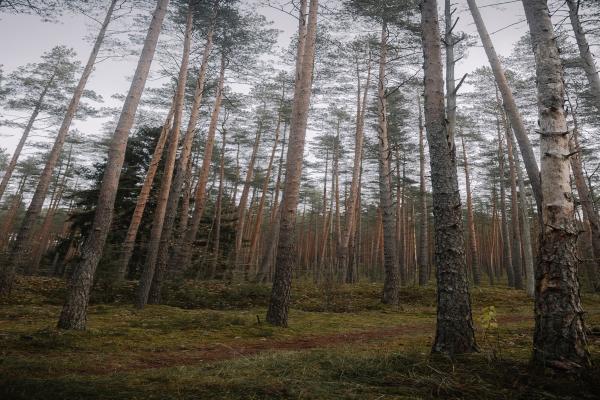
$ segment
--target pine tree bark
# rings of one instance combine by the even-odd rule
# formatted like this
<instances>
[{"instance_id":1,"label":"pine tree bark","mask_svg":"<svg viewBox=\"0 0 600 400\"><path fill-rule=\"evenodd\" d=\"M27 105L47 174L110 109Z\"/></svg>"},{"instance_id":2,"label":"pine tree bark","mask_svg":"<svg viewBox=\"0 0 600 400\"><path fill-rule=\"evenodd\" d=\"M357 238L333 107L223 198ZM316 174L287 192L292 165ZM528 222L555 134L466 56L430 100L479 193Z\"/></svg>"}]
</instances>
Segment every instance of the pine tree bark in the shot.
<instances>
[{"instance_id":1,"label":"pine tree bark","mask_svg":"<svg viewBox=\"0 0 600 400\"><path fill-rule=\"evenodd\" d=\"M533 362L539 365L546 365L561 369L570 369L590 366L591 362L587 344L577 271L576 241L577 235L569 176L569 133L564 106L565 97L562 65L546 0L528 0L523 2L535 54L538 98L542 184L542 217L544 223L541 228L539 257L536 273L535 322L533 345Z\"/></svg>"},{"instance_id":2,"label":"pine tree bark","mask_svg":"<svg viewBox=\"0 0 600 400\"><path fill-rule=\"evenodd\" d=\"M475 0L467 0L468 4L495 78L496 82L501 93L504 105L509 117L511 126L512 126L520 149L527 174L529 179L539 212L538 213L541 217L541 206L542 200L540 175L534 152L528 137L526 129L521 115L516 105L511 88L509 86L501 64L476 4Z\"/></svg>"},{"instance_id":3,"label":"pine tree bark","mask_svg":"<svg viewBox=\"0 0 600 400\"><path fill-rule=\"evenodd\" d=\"M286 175L281 206L280 224L276 262L272 291L266 318L270 324L278 326L287 326L291 287L292 272L295 261L295 237L296 211L299 200L299 192L306 131L312 86L312 72L314 63L318 4L318 0L310 0L308 23L304 18L306 11L306 0L301 0L299 33L301 38L306 23L306 38L299 40L298 52L297 57L301 57L301 61L297 60L296 78L292 111L290 132L286 164Z\"/></svg>"},{"instance_id":4,"label":"pine tree bark","mask_svg":"<svg viewBox=\"0 0 600 400\"><path fill-rule=\"evenodd\" d=\"M93 71L97 56L103 43L108 26L110 24L115 7L118 0L111 0L107 13L97 36L91 53L78 83L76 87L52 148L49 154L30 203L21 223L19 231L16 238L15 245L11 255L11 262L16 263L16 269L28 265L29 253L33 246L33 228L41 212L53 174L61 154L73 119L75 115L88 80Z\"/></svg>"},{"instance_id":5,"label":"pine tree bark","mask_svg":"<svg viewBox=\"0 0 600 400\"><path fill-rule=\"evenodd\" d=\"M385 273L382 300L383 304L397 304L399 299L399 267L396 241L394 233L396 229L395 214L393 204L391 186L391 150L388 135L387 104L385 85L385 79L387 57L388 35L389 35L385 19L381 27L381 35L378 84L378 123L379 175L379 186L380 208L382 212L383 229L384 269Z\"/></svg>"},{"instance_id":6,"label":"pine tree bark","mask_svg":"<svg viewBox=\"0 0 600 400\"><path fill-rule=\"evenodd\" d=\"M188 3L182 60L177 81L173 122L161 182L153 215L153 219L148 246L145 263L139 283L136 304L136 308L142 308L146 305L155 273L157 261L169 199L179 144L179 137L181 129L189 63L193 26L193 16L192 1ZM187 167L187 159L183 165ZM180 175L182 182L184 175Z\"/></svg>"},{"instance_id":7,"label":"pine tree bark","mask_svg":"<svg viewBox=\"0 0 600 400\"><path fill-rule=\"evenodd\" d=\"M434 353L458 354L477 351L474 334L466 267L461 207L458 184L456 163L446 130L444 99L444 86L442 68L439 25L436 0L424 0L421 6L421 23L424 59L425 107L425 119L429 146L433 194L433 208L435 236L435 259L437 282L437 322L435 339L432 349Z\"/></svg>"},{"instance_id":8,"label":"pine tree bark","mask_svg":"<svg viewBox=\"0 0 600 400\"><path fill-rule=\"evenodd\" d=\"M68 286L67 297L58 322L58 327L62 329L85 329L87 317L87 308L96 268L100 259L112 221L115 199L121 170L124 160L128 136L134 121L135 114L145 85L169 2L169 0L158 0L131 85L130 89L123 106L122 112L110 145L107 165L100 188L98 204L95 213L91 231L82 248L80 259L75 267Z\"/></svg>"}]
</instances>

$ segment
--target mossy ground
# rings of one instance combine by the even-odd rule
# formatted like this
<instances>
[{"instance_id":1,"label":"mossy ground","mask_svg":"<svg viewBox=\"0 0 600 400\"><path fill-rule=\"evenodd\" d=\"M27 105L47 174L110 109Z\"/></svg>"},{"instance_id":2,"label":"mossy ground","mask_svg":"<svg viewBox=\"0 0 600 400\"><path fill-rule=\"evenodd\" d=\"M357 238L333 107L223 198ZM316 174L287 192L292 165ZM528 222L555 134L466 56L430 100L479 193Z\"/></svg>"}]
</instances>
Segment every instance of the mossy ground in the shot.
<instances>
[{"instance_id":1,"label":"mossy ground","mask_svg":"<svg viewBox=\"0 0 600 400\"><path fill-rule=\"evenodd\" d=\"M523 293L503 288L477 288L472 290L473 310L481 352L452 360L429 354L435 323L435 292L433 287L403 289L401 307L385 307L379 303L380 285L367 283L326 289L307 283L295 284L289 329L275 328L263 323L269 292L267 287L249 284L187 283L167 292L166 305L137 310L131 306L132 286L109 292L104 288L97 289L89 314L88 330L84 332L58 331L54 328L64 293L64 283L55 279L29 278L20 280L10 301L0 305L0 399L278 399L291 398L314 399L418 399L423 398L508 399L600 398L600 368L595 367L579 376L545 370L530 370L528 363L532 341L532 304ZM585 293L583 299L588 324L595 333L600 325L600 296ZM485 331L480 321L484 307L496 306L499 328ZM590 338L590 351L596 364L600 363L600 339L593 334Z\"/></svg>"}]
</instances>

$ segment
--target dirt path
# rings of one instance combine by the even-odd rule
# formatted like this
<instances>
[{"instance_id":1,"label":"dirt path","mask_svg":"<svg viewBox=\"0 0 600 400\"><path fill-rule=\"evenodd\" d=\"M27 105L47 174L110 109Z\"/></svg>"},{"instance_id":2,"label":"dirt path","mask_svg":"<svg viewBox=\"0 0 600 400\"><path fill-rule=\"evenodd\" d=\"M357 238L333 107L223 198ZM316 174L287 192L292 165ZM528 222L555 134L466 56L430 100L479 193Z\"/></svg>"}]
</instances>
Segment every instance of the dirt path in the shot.
<instances>
[{"instance_id":1,"label":"dirt path","mask_svg":"<svg viewBox=\"0 0 600 400\"><path fill-rule=\"evenodd\" d=\"M128 359L125 365L121 364L113 365L108 364L91 366L84 371L77 371L84 374L106 374L180 366L188 366L202 363L236 359L251 356L269 351L296 351L335 347L345 345L397 339L415 333L429 332L434 333L435 326L433 321L409 325L404 325L381 329L322 335L314 335L284 340L273 340L265 338L247 342L237 343L217 343L210 346L192 349L136 354L132 359ZM502 324L506 324L522 322L531 319L528 317L515 315L502 317L498 320Z\"/></svg>"}]
</instances>

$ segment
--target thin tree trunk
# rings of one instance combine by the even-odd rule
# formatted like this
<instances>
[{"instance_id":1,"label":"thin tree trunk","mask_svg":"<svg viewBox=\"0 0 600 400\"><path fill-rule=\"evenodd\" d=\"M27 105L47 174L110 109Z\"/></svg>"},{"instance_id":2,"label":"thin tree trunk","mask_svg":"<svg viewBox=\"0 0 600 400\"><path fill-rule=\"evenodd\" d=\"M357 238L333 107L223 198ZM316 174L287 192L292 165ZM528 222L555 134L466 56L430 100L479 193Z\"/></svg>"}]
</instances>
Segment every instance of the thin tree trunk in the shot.
<instances>
[{"instance_id":1,"label":"thin tree trunk","mask_svg":"<svg viewBox=\"0 0 600 400\"><path fill-rule=\"evenodd\" d=\"M478 259L477 240L475 228L475 224L473 206L469 168L467 154L464 141L464 137L461 137L462 143L463 156L467 201L467 220L469 240L470 256L471 266L474 285L479 286L481 283L481 272Z\"/></svg>"},{"instance_id":2,"label":"thin tree trunk","mask_svg":"<svg viewBox=\"0 0 600 400\"><path fill-rule=\"evenodd\" d=\"M234 265L231 267L238 269L243 258L241 254L246 223L247 218L246 213L249 192L251 187L254 173L254 167L262 134L263 126L262 116L260 118L254 142L251 155L246 172L246 176L239 203L237 213L237 217L234 256ZM243 268L247 273L247 266Z\"/></svg>"},{"instance_id":3,"label":"thin tree trunk","mask_svg":"<svg viewBox=\"0 0 600 400\"><path fill-rule=\"evenodd\" d=\"M508 229L508 224L506 214L506 202L505 185L506 177L504 164L505 160L504 156L503 139L500 128L500 123L497 119L498 147L498 157L500 176L500 197L501 219L502 260L502 263L507 273L508 286L513 288L514 284L513 268L512 263L510 240Z\"/></svg>"},{"instance_id":4,"label":"thin tree trunk","mask_svg":"<svg viewBox=\"0 0 600 400\"><path fill-rule=\"evenodd\" d=\"M149 294L148 301L152 304L160 304L162 286L169 259L169 252L174 234L174 230L180 198L188 172L193 142L200 113L200 108L203 96L209 59L213 44L213 32L218 10L218 3L216 1L211 19L211 26L208 33L195 89L190 118L182 144L182 149L176 164L172 183L169 191L163 226L158 251L155 272ZM187 226L188 213L185 209L186 216L182 218L182 226Z\"/></svg>"},{"instance_id":5,"label":"thin tree trunk","mask_svg":"<svg viewBox=\"0 0 600 400\"><path fill-rule=\"evenodd\" d=\"M511 220L512 236L511 240L512 248L511 252L512 258L514 288L518 289L523 289L522 269L521 244L521 237L519 215L519 210L517 188L517 180L513 150L510 132L511 127L506 125L505 129L509 166L509 170L511 193Z\"/></svg>"},{"instance_id":6,"label":"thin tree trunk","mask_svg":"<svg viewBox=\"0 0 600 400\"><path fill-rule=\"evenodd\" d=\"M396 242L394 237L395 223L391 186L391 170L390 166L391 156L391 150L388 136L385 79L387 57L388 35L387 23L383 21L381 29L381 36L378 85L378 128L379 168L379 185L380 207L382 214L384 236L383 240L385 277L382 298L382 302L386 304L397 304L399 299L399 267Z\"/></svg>"},{"instance_id":7,"label":"thin tree trunk","mask_svg":"<svg viewBox=\"0 0 600 400\"><path fill-rule=\"evenodd\" d=\"M154 181L163 153L165 145L171 129L172 121L175 109L175 98L172 105L161 131L158 141L156 145L141 189L137 199L136 204L123 244L122 254L119 262L116 280L121 281L125 278L130 260L132 256L135 245L135 241L151 191Z\"/></svg>"},{"instance_id":8,"label":"thin tree trunk","mask_svg":"<svg viewBox=\"0 0 600 400\"><path fill-rule=\"evenodd\" d=\"M590 86L590 91L592 95L592 100L599 112L600 110L600 77L597 69L586 36L580 21L578 11L579 13L580 0L565 0L569 8L569 15L582 62L581 65L585 72Z\"/></svg>"},{"instance_id":9,"label":"thin tree trunk","mask_svg":"<svg viewBox=\"0 0 600 400\"><path fill-rule=\"evenodd\" d=\"M279 114L277 124L275 131L275 136L273 145L267 168L265 172L257 213L257 217L252 232L248 261L249 265L255 265L255 256L257 251L257 247L260 239L260 234L262 223L265 203L273 165L277 148L278 146L282 120L281 114Z\"/></svg>"},{"instance_id":10,"label":"thin tree trunk","mask_svg":"<svg viewBox=\"0 0 600 400\"><path fill-rule=\"evenodd\" d=\"M477 351L474 333L465 260L465 250L456 163L452 150L453 146L449 143L446 131L443 82L439 26L436 0L424 0L421 7L421 23L423 43L425 83L425 117L430 154L433 195L433 207L435 236L435 260L437 280L437 318L436 335L432 351L453 354L467 353Z\"/></svg>"},{"instance_id":11,"label":"thin tree trunk","mask_svg":"<svg viewBox=\"0 0 600 400\"><path fill-rule=\"evenodd\" d=\"M11 159L5 170L4 174L0 183L0 199L2 198L7 186L14 171L23 148L43 105L44 100L47 93L53 83L55 78L55 74L53 74L45 85L43 89L35 103L34 109L23 132ZM0 294L3 294L3 284L0 284Z\"/></svg>"},{"instance_id":12,"label":"thin tree trunk","mask_svg":"<svg viewBox=\"0 0 600 400\"><path fill-rule=\"evenodd\" d=\"M428 220L427 197L425 175L424 133L423 118L420 97L422 96L417 92L417 103L419 111L419 171L420 183L419 190L420 218L419 223L420 227L419 236L419 255L418 259L419 269L419 285L422 286L427 284L428 280L429 260L428 237Z\"/></svg>"},{"instance_id":13,"label":"thin tree trunk","mask_svg":"<svg viewBox=\"0 0 600 400\"><path fill-rule=\"evenodd\" d=\"M286 175L281 206L281 218L274 280L266 319L270 324L280 326L287 326L291 287L292 272L295 261L295 237L296 211L299 200L299 192L306 131L312 84L312 73L314 64L318 5L318 0L310 0L308 24L305 19L306 11L306 0L301 0L299 25L300 36L297 56L303 60L297 62L296 79L292 109L291 124L286 165Z\"/></svg>"},{"instance_id":14,"label":"thin tree trunk","mask_svg":"<svg viewBox=\"0 0 600 400\"><path fill-rule=\"evenodd\" d=\"M569 133L564 106L565 97L562 64L546 0L528 0L523 2L529 27L536 60L539 118L541 137L540 145L542 181L542 217L544 223L541 228L539 259L536 272L535 321L533 344L533 362L539 365L547 365L564 370L591 366L586 336L577 271L576 241L577 235L569 176Z\"/></svg>"},{"instance_id":15,"label":"thin tree trunk","mask_svg":"<svg viewBox=\"0 0 600 400\"><path fill-rule=\"evenodd\" d=\"M268 278L270 278L270 272L278 242L279 226L280 221L279 202L278 203L284 160L287 126L287 122L286 120L284 127L278 170L277 178L275 186L270 221L269 233L266 240L266 246L263 252L260 263L259 271L257 275L257 282L261 283L265 283ZM316 254L316 245L313 252Z\"/></svg>"},{"instance_id":16,"label":"thin tree trunk","mask_svg":"<svg viewBox=\"0 0 600 400\"><path fill-rule=\"evenodd\" d=\"M191 0L188 6L182 59L178 77L175 101L173 124L171 131L161 183L157 198L157 203L154 210L153 219L145 263L139 283L137 300L135 304L137 308L143 308L148 301L150 290L155 273L158 255L169 198L179 144L179 136L182 123L183 111L188 72L193 26L193 11ZM180 180L183 181L185 175L180 175ZM187 159L183 165L187 167Z\"/></svg>"},{"instance_id":17,"label":"thin tree trunk","mask_svg":"<svg viewBox=\"0 0 600 400\"><path fill-rule=\"evenodd\" d=\"M520 149L527 174L530 181L538 209L540 211L542 202L541 186L539 170L527 132L521 115L516 105L511 88L509 86L502 66L494 48L492 42L476 4L475 0L467 0L471 12L493 72L495 77L496 82L501 93L504 105L509 117L511 126L512 126Z\"/></svg>"},{"instance_id":18,"label":"thin tree trunk","mask_svg":"<svg viewBox=\"0 0 600 400\"><path fill-rule=\"evenodd\" d=\"M20 226L12 256L18 268L27 264L29 259L29 252L33 246L32 239L33 229L43 206L51 180L69 131L73 119L75 115L88 80L94 68L97 56L104 40L107 28L111 21L112 15L118 0L111 0L108 10L97 37L91 53L73 95L52 148L49 154L44 168L41 174L35 191ZM2 195L0 191L0 198Z\"/></svg>"},{"instance_id":19,"label":"thin tree trunk","mask_svg":"<svg viewBox=\"0 0 600 400\"><path fill-rule=\"evenodd\" d=\"M209 279L215 279L217 265L220 255L220 247L221 225L222 208L224 184L225 162L225 156L227 140L226 139L226 129L222 129L222 141L221 156L219 170L219 185L215 208L215 228L213 250L213 258L210 269Z\"/></svg>"},{"instance_id":20,"label":"thin tree trunk","mask_svg":"<svg viewBox=\"0 0 600 400\"><path fill-rule=\"evenodd\" d=\"M170 0L158 0L139 61L114 134L111 143L108 156L107 165L99 192L99 198L91 230L82 248L80 259L75 268L71 277L68 289L67 298L62 310L58 323L58 327L64 329L85 329L87 317L87 308L96 268L100 259L112 221L115 199L129 135L150 68L168 5Z\"/></svg>"},{"instance_id":21,"label":"thin tree trunk","mask_svg":"<svg viewBox=\"0 0 600 400\"><path fill-rule=\"evenodd\" d=\"M535 281L534 263L531 239L531 227L529 217L529 211L526 200L526 192L523 174L520 163L518 152L514 152L515 162L519 188L519 205L521 212L522 233L521 235L526 275L526 291L528 296L532 298L534 297ZM509 139L513 144L514 142L514 138L511 131L506 131L510 135Z\"/></svg>"},{"instance_id":22,"label":"thin tree trunk","mask_svg":"<svg viewBox=\"0 0 600 400\"><path fill-rule=\"evenodd\" d=\"M173 260L173 267L177 268L181 271L185 271L189 266L191 262L192 250L200 225L206 202L206 187L210 174L215 138L223 96L226 66L227 64L225 54L222 54L217 90L205 146L203 162L200 171L194 199L195 208L189 225L186 231L181 244L176 247L176 251Z\"/></svg>"},{"instance_id":23,"label":"thin tree trunk","mask_svg":"<svg viewBox=\"0 0 600 400\"><path fill-rule=\"evenodd\" d=\"M12 229L22 201L26 182L29 176L25 175L21 179L16 192L11 200L10 206L8 210L4 215L4 217L0 231L0 252L5 249L5 247L10 241L10 237L12 233Z\"/></svg>"},{"instance_id":24,"label":"thin tree trunk","mask_svg":"<svg viewBox=\"0 0 600 400\"><path fill-rule=\"evenodd\" d=\"M572 155L570 159L572 170L579 199L583 214L584 226L589 228L589 236L586 232L587 239L591 241L593 259L586 263L591 266L588 269L588 277L592 286L595 291L600 291L600 282L598 279L598 271L600 268L600 220L594 208L594 202L583 172L583 168L581 158L581 149L579 143L579 129L576 111L572 115L574 127L570 143L570 152Z\"/></svg>"},{"instance_id":25,"label":"thin tree trunk","mask_svg":"<svg viewBox=\"0 0 600 400\"><path fill-rule=\"evenodd\" d=\"M346 269L346 283L354 283L358 277L352 273L353 267L348 264L348 259L349 247L352 233L355 229L356 213L361 211L358 208L358 201L359 183L364 141L364 120L367 103L367 99L371 76L371 58L369 52L369 58L367 66L367 76L364 88L361 90L360 72L357 59L357 107L354 155L352 177L349 194L346 207L346 220L345 227L342 233L341 242L338 251L338 262L340 269Z\"/></svg>"}]
</instances>

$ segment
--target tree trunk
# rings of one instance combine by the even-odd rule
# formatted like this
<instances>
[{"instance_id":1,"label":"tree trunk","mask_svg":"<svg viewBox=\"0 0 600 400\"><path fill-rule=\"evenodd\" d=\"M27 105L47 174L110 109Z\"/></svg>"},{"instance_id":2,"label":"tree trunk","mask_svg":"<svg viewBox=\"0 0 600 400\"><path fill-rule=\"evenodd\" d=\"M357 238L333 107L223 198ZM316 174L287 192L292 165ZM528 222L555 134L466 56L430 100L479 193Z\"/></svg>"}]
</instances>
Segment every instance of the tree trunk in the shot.
<instances>
[{"instance_id":1,"label":"tree trunk","mask_svg":"<svg viewBox=\"0 0 600 400\"><path fill-rule=\"evenodd\" d=\"M432 351L453 354L467 353L477 351L474 334L465 260L465 250L456 163L452 150L453 146L449 143L446 131L443 82L439 26L436 0L424 0L421 7L421 22L424 58L425 108L425 118L429 147L433 194L433 206L435 237L435 260L437 280L437 318L436 335Z\"/></svg>"},{"instance_id":2,"label":"tree trunk","mask_svg":"<svg viewBox=\"0 0 600 400\"><path fill-rule=\"evenodd\" d=\"M278 240L280 216L279 207L279 196L283 167L287 127L287 120L284 126L280 157L279 158L278 174L274 190L272 208L270 217L269 232L266 242L266 246L261 257L260 265L256 281L264 284L271 275L270 271L277 246ZM316 252L316 246L314 250Z\"/></svg>"},{"instance_id":3,"label":"tree trunk","mask_svg":"<svg viewBox=\"0 0 600 400\"><path fill-rule=\"evenodd\" d=\"M505 127L509 167L509 172L511 187L511 218L512 236L511 240L512 246L511 252L512 258L514 288L518 289L523 289L522 269L521 244L521 237L519 215L519 211L517 187L517 180L513 150L510 132L511 128L509 125Z\"/></svg>"},{"instance_id":4,"label":"tree trunk","mask_svg":"<svg viewBox=\"0 0 600 400\"><path fill-rule=\"evenodd\" d=\"M358 199L360 172L362 160L364 137L364 119L366 110L368 90L370 85L371 73L371 59L369 55L367 67L367 76L364 88L361 90L360 72L357 59L357 107L354 156L352 174L352 179L346 206L345 225L344 229L342 233L340 245L338 249L338 260L339 268L346 271L346 283L354 283L358 277L352 273L353 269L348 263L349 246L352 234L355 228L356 213L361 211L358 208Z\"/></svg>"},{"instance_id":5,"label":"tree trunk","mask_svg":"<svg viewBox=\"0 0 600 400\"><path fill-rule=\"evenodd\" d=\"M6 245L10 243L10 238L15 220L23 198L23 194L25 186L28 176L23 176L19 184L16 192L11 200L10 206L8 210L5 214L0 229L0 253L4 250Z\"/></svg>"},{"instance_id":6,"label":"tree trunk","mask_svg":"<svg viewBox=\"0 0 600 400\"><path fill-rule=\"evenodd\" d=\"M419 111L419 174L420 180L419 193L420 215L419 226L420 224L419 239L419 254L418 258L419 270L419 285L422 286L427 284L428 280L429 259L428 238L428 220L427 197L425 175L424 133L423 119L420 98L420 94L417 92L417 103Z\"/></svg>"},{"instance_id":7,"label":"tree trunk","mask_svg":"<svg viewBox=\"0 0 600 400\"><path fill-rule=\"evenodd\" d=\"M580 0L565 0L569 8L569 15L582 63L581 63L587 77L590 87L593 103L600 112L600 77L594 61L594 57L591 51L578 15Z\"/></svg>"},{"instance_id":8,"label":"tree trunk","mask_svg":"<svg viewBox=\"0 0 600 400\"><path fill-rule=\"evenodd\" d=\"M515 162L519 188L519 206L521 214L522 232L521 236L522 240L523 256L523 260L525 264L526 278L526 291L528 296L534 298L535 280L534 264L531 237L531 227L529 217L529 211L526 199L526 192L523 174L520 163L518 152L514 152ZM507 139L513 143L513 149L514 147L514 138L510 130L506 132L511 136Z\"/></svg>"},{"instance_id":9,"label":"tree trunk","mask_svg":"<svg viewBox=\"0 0 600 400\"><path fill-rule=\"evenodd\" d=\"M190 117L182 145L182 149L176 164L172 184L169 191L163 226L158 251L155 271L148 300L152 304L158 304L161 300L161 290L169 259L169 251L174 233L175 222L182 190L189 174L191 152L202 101L206 78L206 73L213 44L213 34L218 8L218 1L214 9L201 64L196 84ZM187 209L181 223L187 224ZM189 193L187 196L189 204Z\"/></svg>"},{"instance_id":10,"label":"tree trunk","mask_svg":"<svg viewBox=\"0 0 600 400\"><path fill-rule=\"evenodd\" d=\"M193 24L193 13L191 1L188 6L182 59L178 77L176 90L173 123L160 187L157 198L157 203L155 207L145 263L139 283L137 300L135 304L137 308L143 308L147 302L155 272L158 255L169 198L179 144L179 135L181 129L189 63ZM185 160L184 166L187 166L187 160ZM181 181L185 175L181 175Z\"/></svg>"},{"instance_id":11,"label":"tree trunk","mask_svg":"<svg viewBox=\"0 0 600 400\"><path fill-rule=\"evenodd\" d=\"M11 256L16 264L16 268L22 267L29 263L29 253L33 246L32 238L33 230L42 209L52 177L68 134L71 123L75 115L88 80L94 68L95 63L102 44L115 7L118 0L111 0L108 10L97 37L91 53L73 95L52 148L49 154L30 203L22 221L17 236L14 249Z\"/></svg>"},{"instance_id":12,"label":"tree trunk","mask_svg":"<svg viewBox=\"0 0 600 400\"><path fill-rule=\"evenodd\" d=\"M183 237L180 245L176 247L175 254L173 258L173 268L177 268L180 271L184 271L188 268L191 261L191 251L196 238L205 206L206 200L206 187L209 178L212 160L215 138L223 96L226 66L226 61L225 54L221 54L221 62L215 101L205 145L203 162L199 172L199 176L194 198L194 202L195 206L190 223Z\"/></svg>"},{"instance_id":13,"label":"tree trunk","mask_svg":"<svg viewBox=\"0 0 600 400\"><path fill-rule=\"evenodd\" d=\"M469 168L467 154L464 141L464 137L461 137L462 142L463 158L466 188L467 202L467 219L469 242L471 267L474 285L479 286L481 283L481 272L478 259L477 238L476 236L475 225L472 196Z\"/></svg>"},{"instance_id":14,"label":"tree trunk","mask_svg":"<svg viewBox=\"0 0 600 400\"><path fill-rule=\"evenodd\" d=\"M535 320L533 347L533 362L540 365L546 365L561 369L570 369L590 366L591 362L588 349L577 272L576 240L577 236L569 177L569 133L564 106L565 97L562 65L546 0L523 0L535 55L538 96L542 185L542 215L544 223L541 228L539 258L536 273Z\"/></svg>"},{"instance_id":15,"label":"tree trunk","mask_svg":"<svg viewBox=\"0 0 600 400\"><path fill-rule=\"evenodd\" d=\"M495 77L496 82L501 93L504 105L509 117L511 126L512 126L521 152L527 173L536 201L538 212L541 208L542 199L539 169L521 115L517 108L512 91L508 84L503 68L497 55L480 13L477 7L475 0L467 0L471 12L493 72Z\"/></svg>"},{"instance_id":16,"label":"tree trunk","mask_svg":"<svg viewBox=\"0 0 600 400\"><path fill-rule=\"evenodd\" d=\"M394 211L391 188L391 150L388 137L387 106L385 83L386 64L387 60L388 32L387 25L384 20L381 29L381 36L378 85L378 137L379 159L379 184L380 208L382 212L383 229L384 269L385 273L382 302L386 304L397 304L399 299L399 267L396 242L394 235L396 222L394 216Z\"/></svg>"},{"instance_id":17,"label":"tree trunk","mask_svg":"<svg viewBox=\"0 0 600 400\"><path fill-rule=\"evenodd\" d=\"M500 176L500 197L501 219L502 260L502 266L506 269L508 285L510 287L514 287L514 279L511 252L510 239L508 229L508 224L506 214L506 203L505 184L506 178L504 164L505 160L504 157L503 138L501 133L499 120L497 120L498 146L498 156Z\"/></svg>"},{"instance_id":18,"label":"tree trunk","mask_svg":"<svg viewBox=\"0 0 600 400\"><path fill-rule=\"evenodd\" d=\"M249 265L255 265L255 256L257 251L257 247L260 239L260 232L262 224L265 203L273 165L279 141L279 136L281 128L282 117L279 114L276 128L274 141L267 168L265 172L258 208L256 212L257 217L252 232L248 261Z\"/></svg>"},{"instance_id":19,"label":"tree trunk","mask_svg":"<svg viewBox=\"0 0 600 400\"><path fill-rule=\"evenodd\" d=\"M0 199L2 198L7 186L14 171L23 148L43 105L44 100L47 93L54 81L55 75L53 74L45 85L36 102L33 111L23 132L11 159L5 170L4 174L0 183ZM0 296L3 292L3 288L4 284L0 283Z\"/></svg>"},{"instance_id":20,"label":"tree trunk","mask_svg":"<svg viewBox=\"0 0 600 400\"><path fill-rule=\"evenodd\" d=\"M266 320L273 325L287 326L292 276L292 270L295 263L295 237L296 211L299 200L299 192L306 131L312 84L312 73L314 64L317 20L318 0L310 0L310 6L307 27L305 28L306 0L301 0L299 25L300 37L297 56L303 59L297 62L296 77L286 166L286 175L281 206L281 217L274 279ZM306 37L302 34L306 30Z\"/></svg>"},{"instance_id":21,"label":"tree trunk","mask_svg":"<svg viewBox=\"0 0 600 400\"><path fill-rule=\"evenodd\" d=\"M241 254L246 223L246 212L249 192L251 187L254 173L254 167L262 134L263 126L263 122L261 118L259 121L250 159L247 167L246 176L239 203L238 205L237 216L234 256L234 263L233 268L238 269L243 259ZM247 266L243 268L247 273Z\"/></svg>"},{"instance_id":22,"label":"tree trunk","mask_svg":"<svg viewBox=\"0 0 600 400\"><path fill-rule=\"evenodd\" d=\"M156 145L141 189L137 199L135 208L123 244L122 255L119 263L116 280L121 281L125 278L130 260L132 256L135 245L135 241L151 191L154 181L163 153L164 148L171 129L173 116L175 109L175 98L172 105L161 131L158 141Z\"/></svg>"},{"instance_id":23,"label":"tree trunk","mask_svg":"<svg viewBox=\"0 0 600 400\"><path fill-rule=\"evenodd\" d=\"M69 283L67 297L58 322L58 327L64 329L85 329L87 317L87 308L96 268L100 259L112 221L114 205L120 175L124 159L129 132L133 124L135 115L146 81L155 51L164 18L166 14L169 0L158 0L139 61L114 134L110 146L106 168L99 193L99 198L91 230L82 248L80 259L74 270Z\"/></svg>"},{"instance_id":24,"label":"tree trunk","mask_svg":"<svg viewBox=\"0 0 600 400\"><path fill-rule=\"evenodd\" d=\"M222 213L223 192L224 188L225 159L226 145L227 144L226 137L226 129L222 129L222 141L221 156L219 168L219 185L215 208L215 229L213 247L213 261L212 259L209 275L209 279L214 279L216 275L216 270L220 254L221 219Z\"/></svg>"}]
</instances>

